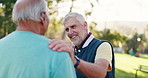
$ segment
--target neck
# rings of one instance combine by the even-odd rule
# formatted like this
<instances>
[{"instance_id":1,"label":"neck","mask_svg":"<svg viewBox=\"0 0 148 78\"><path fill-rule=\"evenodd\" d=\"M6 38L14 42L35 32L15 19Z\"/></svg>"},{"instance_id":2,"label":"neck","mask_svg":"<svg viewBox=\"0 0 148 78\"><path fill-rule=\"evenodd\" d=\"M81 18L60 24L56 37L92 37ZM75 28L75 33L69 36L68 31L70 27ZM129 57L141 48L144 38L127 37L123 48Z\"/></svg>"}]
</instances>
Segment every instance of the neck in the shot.
<instances>
[{"instance_id":1,"label":"neck","mask_svg":"<svg viewBox=\"0 0 148 78\"><path fill-rule=\"evenodd\" d=\"M35 21L29 21L31 20L27 21L19 21L18 24L17 30L20 31L25 31L32 32L37 34L44 35L44 34L41 29L41 27L42 27L40 23Z\"/></svg>"},{"instance_id":2,"label":"neck","mask_svg":"<svg viewBox=\"0 0 148 78\"><path fill-rule=\"evenodd\" d=\"M77 46L77 48L81 48L85 42L91 34L92 33L87 33L84 38L80 45Z\"/></svg>"}]
</instances>

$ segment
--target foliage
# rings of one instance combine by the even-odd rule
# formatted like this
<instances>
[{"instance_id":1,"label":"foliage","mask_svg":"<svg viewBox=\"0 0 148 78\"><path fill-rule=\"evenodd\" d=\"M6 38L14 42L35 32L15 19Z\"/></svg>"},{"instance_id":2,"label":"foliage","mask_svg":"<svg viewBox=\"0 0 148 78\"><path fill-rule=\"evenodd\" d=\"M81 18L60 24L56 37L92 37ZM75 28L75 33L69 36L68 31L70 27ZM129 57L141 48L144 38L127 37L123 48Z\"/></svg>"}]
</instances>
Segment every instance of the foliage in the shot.
<instances>
[{"instance_id":1,"label":"foliage","mask_svg":"<svg viewBox=\"0 0 148 78\"><path fill-rule=\"evenodd\" d=\"M137 43L134 42L136 42L137 41L136 38L133 37L133 39L128 39L128 41L126 41L127 39L127 37L121 33L118 32L113 30L107 29L102 30L104 31L100 31L96 29L97 24L96 22L92 22L89 26L89 30L92 32L95 37L102 40L106 40L110 41L113 45L114 46L121 46L118 44L126 45L124 44L128 44L125 46L127 50L134 47L134 49L138 50L139 51L143 49L143 47L147 47L148 45L148 41L146 42L145 42L144 38L145 40L144 35L139 36L142 40L139 42L138 43L138 49L137 47ZM50 10L50 24L47 32L45 36L49 37L50 38L60 38L65 39L65 34L63 30L63 27L61 22L62 18L60 17L61 18L56 17L59 15L58 4L66 1L64 0L47 0L48 2L48 6ZM0 3L2 3L3 7L0 7L0 38L4 37L5 36L10 33L16 29L16 24L12 22L12 18L11 20L12 14L12 9L14 4L16 0L0 0ZM93 10L94 6L94 4L90 1L92 0L89 0L90 6L92 9L89 11L84 11L85 13L85 17L87 17L91 16L92 13L94 9ZM72 13L75 6L72 4L76 1L75 0L71 0L72 3L68 10L69 14L71 11ZM99 0L97 0L95 1L99 3ZM134 44L132 43L136 43Z\"/></svg>"},{"instance_id":2,"label":"foliage","mask_svg":"<svg viewBox=\"0 0 148 78\"><path fill-rule=\"evenodd\" d=\"M101 35L97 34L101 32L96 29L97 23L93 22L91 22L89 26L89 31L92 32L93 35L98 38L98 37Z\"/></svg>"},{"instance_id":3,"label":"foliage","mask_svg":"<svg viewBox=\"0 0 148 78\"><path fill-rule=\"evenodd\" d=\"M93 22L89 25L89 30L92 32L95 37L102 40L106 40L112 43L114 47L121 47L125 50L124 52L128 53L131 48L133 49L135 53L138 52L142 52L146 49L148 48L147 46L148 41L145 36L145 34L141 34L135 33L132 38L128 38L125 34L124 36L123 34L113 30L109 29L105 29L102 31L97 30L96 25L97 27L97 23Z\"/></svg>"},{"instance_id":4,"label":"foliage","mask_svg":"<svg viewBox=\"0 0 148 78\"><path fill-rule=\"evenodd\" d=\"M0 19L1 17L0 22L0 38L4 37L5 36L10 33L16 29L16 25L17 24L13 23L11 16L12 18L12 10L13 6L16 1L17 0L12 0L6 1L8 0L4 0L0 1L1 4L2 2L2 7L0 7ZM53 10L50 11L50 15L52 15L56 13L57 11L56 12L57 8L56 10L53 5L53 7L50 7L53 3L53 1L52 0L48 0L48 4L49 8ZM57 29L57 27L58 26L54 26L59 24L61 23L57 22L55 21L57 20L53 19L55 20L50 23L54 24L53 27L50 28L53 28L54 31L55 30ZM55 0L58 2L63 1L61 0ZM52 34L51 36L55 35L56 34ZM55 24L56 23L58 24ZM55 29L54 28L56 28L56 29Z\"/></svg>"},{"instance_id":5,"label":"foliage","mask_svg":"<svg viewBox=\"0 0 148 78\"><path fill-rule=\"evenodd\" d=\"M0 22L0 38L4 37L5 36L10 33L16 29L16 24L12 22L11 15L12 17L12 10L13 6L16 1L17 0L0 0L0 3L2 3L3 7L4 8L0 7L0 19L1 17ZM50 14L51 20L56 20L54 23L53 21L49 23L53 26L50 26L51 30L53 28L54 31L48 32L46 35L49 33L54 33L54 34L50 34L51 35L50 37L55 38L56 38L56 33L53 32L55 31L57 32L58 33L63 33L61 37L64 38L65 38L65 34L62 30L62 32L60 31L56 31L57 30L61 30L61 27L54 26L57 25L61 26L61 24L54 24L56 23L60 23L62 18L58 19L56 18L58 15L59 14L58 9L58 4L62 2L65 2L65 0L45 0L48 1L48 6L50 10ZM72 4L71 5L71 7L69 7L69 13L72 12L73 12L74 5L73 4L75 1L76 0L71 0ZM87 13L84 15L89 16L90 16L93 10L93 8L92 10L88 12L89 11L84 12ZM92 8L95 6L94 5L91 1L89 1ZM95 1L99 3L99 0L97 0ZM49 36L48 34L48 38ZM55 28L57 29L54 29Z\"/></svg>"},{"instance_id":6,"label":"foliage","mask_svg":"<svg viewBox=\"0 0 148 78\"><path fill-rule=\"evenodd\" d=\"M127 36L124 35L116 31L108 29L104 29L103 31L99 31L96 29L96 25L98 25L94 22L93 21L90 25L89 30L92 32L95 37L102 40L106 40L112 43L114 47L115 46L120 46L121 48L120 44L125 44L126 39L127 41Z\"/></svg>"},{"instance_id":7,"label":"foliage","mask_svg":"<svg viewBox=\"0 0 148 78\"><path fill-rule=\"evenodd\" d=\"M49 28L48 26L48 30L46 34L46 37L51 38L61 38L61 34L63 30L63 26L62 25L61 20L58 20L54 18L53 18L49 21L53 23L50 23Z\"/></svg>"},{"instance_id":8,"label":"foliage","mask_svg":"<svg viewBox=\"0 0 148 78\"><path fill-rule=\"evenodd\" d=\"M0 3L2 3L3 7L0 8L0 10L4 13L0 13L0 19L1 17L0 22L0 38L1 38L10 33L16 29L16 25L13 23L11 18L12 16L12 10L14 3L16 0L12 0L10 1L1 1Z\"/></svg>"},{"instance_id":9,"label":"foliage","mask_svg":"<svg viewBox=\"0 0 148 78\"><path fill-rule=\"evenodd\" d=\"M140 51L144 50L141 48L144 47L143 44L144 43L146 42L146 38L144 34L141 34L135 33L133 37L132 38L127 40L126 42L128 49L131 49L132 48L134 52L135 53L139 51ZM139 39L139 40L138 41L138 39Z\"/></svg>"},{"instance_id":10,"label":"foliage","mask_svg":"<svg viewBox=\"0 0 148 78\"><path fill-rule=\"evenodd\" d=\"M115 31L108 29L104 29L104 31L101 31L100 35L100 39L107 40L111 42L114 46L121 46L118 44L122 44L121 43L123 44L126 40L128 38L124 35L116 31Z\"/></svg>"}]
</instances>

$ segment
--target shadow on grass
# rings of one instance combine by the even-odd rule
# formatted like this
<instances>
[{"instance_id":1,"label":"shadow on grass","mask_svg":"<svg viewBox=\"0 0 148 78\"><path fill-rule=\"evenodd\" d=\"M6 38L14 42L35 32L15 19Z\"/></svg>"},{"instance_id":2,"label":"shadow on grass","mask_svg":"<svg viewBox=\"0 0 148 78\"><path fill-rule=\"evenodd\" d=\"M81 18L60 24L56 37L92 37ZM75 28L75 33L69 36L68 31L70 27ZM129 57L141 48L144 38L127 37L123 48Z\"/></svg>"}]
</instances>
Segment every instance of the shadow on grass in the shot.
<instances>
[{"instance_id":1,"label":"shadow on grass","mask_svg":"<svg viewBox=\"0 0 148 78\"><path fill-rule=\"evenodd\" d=\"M130 73L117 68L115 69L116 75L115 73L116 78L135 78L135 73ZM147 78L144 76L138 75L138 77L136 78ZM136 71L135 70L135 72L136 72Z\"/></svg>"},{"instance_id":2,"label":"shadow on grass","mask_svg":"<svg viewBox=\"0 0 148 78\"><path fill-rule=\"evenodd\" d=\"M148 57L142 56L141 56L138 58L148 59Z\"/></svg>"}]
</instances>

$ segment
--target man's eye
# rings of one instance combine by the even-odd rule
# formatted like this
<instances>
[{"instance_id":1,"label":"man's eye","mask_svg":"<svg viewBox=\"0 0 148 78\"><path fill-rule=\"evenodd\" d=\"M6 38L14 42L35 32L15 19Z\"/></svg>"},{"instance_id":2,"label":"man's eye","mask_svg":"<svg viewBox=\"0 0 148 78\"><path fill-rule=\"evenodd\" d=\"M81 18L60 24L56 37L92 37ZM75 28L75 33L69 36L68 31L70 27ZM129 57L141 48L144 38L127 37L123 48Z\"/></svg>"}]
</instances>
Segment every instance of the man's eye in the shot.
<instances>
[{"instance_id":1,"label":"man's eye","mask_svg":"<svg viewBox=\"0 0 148 78\"><path fill-rule=\"evenodd\" d=\"M72 26L73 29L77 27L76 26Z\"/></svg>"},{"instance_id":2,"label":"man's eye","mask_svg":"<svg viewBox=\"0 0 148 78\"><path fill-rule=\"evenodd\" d=\"M67 28L64 30L67 32L70 30Z\"/></svg>"}]
</instances>

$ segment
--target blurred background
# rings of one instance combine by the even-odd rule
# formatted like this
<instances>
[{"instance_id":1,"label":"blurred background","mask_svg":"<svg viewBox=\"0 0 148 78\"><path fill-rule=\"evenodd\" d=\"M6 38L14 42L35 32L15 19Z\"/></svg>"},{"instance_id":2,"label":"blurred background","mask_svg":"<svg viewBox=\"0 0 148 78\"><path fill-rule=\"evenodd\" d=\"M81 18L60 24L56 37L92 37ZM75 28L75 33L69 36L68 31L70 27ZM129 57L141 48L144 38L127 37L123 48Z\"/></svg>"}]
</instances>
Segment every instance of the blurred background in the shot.
<instances>
[{"instance_id":1,"label":"blurred background","mask_svg":"<svg viewBox=\"0 0 148 78\"><path fill-rule=\"evenodd\" d=\"M140 65L144 65L148 66L148 0L46 0L48 1L48 5L50 9L50 24L47 32L45 36L52 39L55 38L66 39L67 41L67 38L64 31L63 32L64 27L61 22L64 16L68 13L73 12L77 12L83 15L88 23L89 25L89 31L92 32L95 37L99 39L106 40L110 41L113 45L114 47L115 57L116 77L117 78L135 78L136 76L136 70ZM16 0L0 0L0 39L4 37L15 30L17 26L12 20L11 15L12 17L12 9L14 4ZM138 78L148 78L148 73L139 71L137 73ZM147 67L143 68L147 70Z\"/></svg>"}]
</instances>

